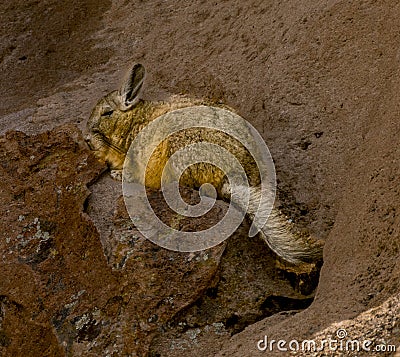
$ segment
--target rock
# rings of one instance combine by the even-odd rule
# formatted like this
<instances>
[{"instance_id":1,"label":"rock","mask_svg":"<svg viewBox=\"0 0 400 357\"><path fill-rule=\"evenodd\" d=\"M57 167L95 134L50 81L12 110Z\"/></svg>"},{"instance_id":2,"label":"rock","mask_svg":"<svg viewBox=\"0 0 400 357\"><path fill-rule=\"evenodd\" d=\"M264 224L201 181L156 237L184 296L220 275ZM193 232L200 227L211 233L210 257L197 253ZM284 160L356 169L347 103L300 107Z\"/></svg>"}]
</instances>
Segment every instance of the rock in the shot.
<instances>
[{"instance_id":1,"label":"rock","mask_svg":"<svg viewBox=\"0 0 400 357\"><path fill-rule=\"evenodd\" d=\"M10 132L0 139L1 159L0 174L3 184L0 198L3 202L0 247L1 256L0 267L3 273L0 279L0 352L5 355L24 356L29 354L40 355L45 350L47 355L146 355L155 337L159 340L183 331L194 339L199 334L189 329L198 326L209 331L229 332L241 330L248 324L286 308L303 309L310 303L313 295L304 295L287 278L264 242L260 238L247 239L248 224L244 224L229 241L207 250L195 253L183 253L166 250L150 242L136 228L127 213L122 197L117 196L107 203L115 206L109 234L103 241L87 211L90 192L87 186L91 186L106 168L91 155L76 127L68 125L38 135L28 136L20 132ZM205 215L196 219L190 219L178 215L169 209L160 191L148 191L148 196L153 208L165 223L178 229L189 231L203 230L217 223L227 211L227 204L220 201ZM190 204L198 203L198 194L193 190L181 188L182 197Z\"/></svg>"},{"instance_id":2,"label":"rock","mask_svg":"<svg viewBox=\"0 0 400 357\"><path fill-rule=\"evenodd\" d=\"M189 260L188 255L164 250L140 236L134 229L121 201L117 209L111 241L117 241L107 262L97 230L88 215L84 212L85 202L90 192L87 187L106 168L96 161L82 140L80 132L74 126L65 126L36 136L28 136L19 132L10 132L0 140L1 156L0 176L3 183L1 192L2 214L0 250L1 254L0 302L2 315L0 321L0 350L3 355L23 356L32 355L72 355L98 356L102 354L144 354L155 331L178 312L195 301L208 286L218 267L225 244L197 254Z\"/></svg>"}]
</instances>

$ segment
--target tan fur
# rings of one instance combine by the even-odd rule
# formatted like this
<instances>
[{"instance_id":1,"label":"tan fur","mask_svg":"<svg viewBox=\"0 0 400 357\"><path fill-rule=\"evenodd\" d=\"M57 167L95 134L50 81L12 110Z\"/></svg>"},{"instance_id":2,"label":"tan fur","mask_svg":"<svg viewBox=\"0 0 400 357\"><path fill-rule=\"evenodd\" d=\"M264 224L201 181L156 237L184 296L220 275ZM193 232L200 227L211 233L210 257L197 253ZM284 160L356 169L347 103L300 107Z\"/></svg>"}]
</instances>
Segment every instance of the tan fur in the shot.
<instances>
[{"instance_id":1,"label":"tan fur","mask_svg":"<svg viewBox=\"0 0 400 357\"><path fill-rule=\"evenodd\" d=\"M87 125L88 129L87 141L97 157L107 163L112 170L122 170L126 154L132 142L139 132L153 120L170 111L187 107L202 105L216 106L231 110L225 106L200 100L195 100L180 96L171 97L169 101L155 102L150 102L138 99L138 94L144 80L144 68L140 65L135 65L120 90L112 92L101 99L93 110ZM154 152L147 166L144 185L151 188L159 189L161 184L161 176L167 161L175 152L191 144L204 141L216 144L231 152L237 158L244 169L252 189L250 196L250 204L247 212L250 218L253 218L261 196L260 186L260 176L254 160L245 147L235 139L221 131L204 128L191 128L173 134L161 143ZM274 252L287 261L296 264L313 261L321 257L321 248L317 246L310 246L297 235L293 233L290 225L278 210L273 209L270 219L264 227L260 227L262 236ZM216 189L219 198L230 199L230 188L224 173L216 166L206 163L198 163L186 169L180 179L180 184L187 187L198 188L205 183L211 183ZM233 203L242 209L240 199ZM235 128L245 132L249 131L247 127ZM226 123L227 128L232 123Z\"/></svg>"}]
</instances>

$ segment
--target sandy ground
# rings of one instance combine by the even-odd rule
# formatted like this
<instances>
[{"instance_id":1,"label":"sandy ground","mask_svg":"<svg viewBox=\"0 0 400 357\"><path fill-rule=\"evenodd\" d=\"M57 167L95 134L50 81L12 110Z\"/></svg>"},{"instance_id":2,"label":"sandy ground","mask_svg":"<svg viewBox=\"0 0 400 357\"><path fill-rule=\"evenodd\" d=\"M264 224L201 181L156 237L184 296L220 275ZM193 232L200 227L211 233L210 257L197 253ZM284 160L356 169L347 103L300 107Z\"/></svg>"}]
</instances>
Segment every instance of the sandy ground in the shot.
<instances>
[{"instance_id":1,"label":"sandy ground","mask_svg":"<svg viewBox=\"0 0 400 357\"><path fill-rule=\"evenodd\" d=\"M190 355L259 356L255 343L265 335L281 339L323 338L344 326L352 337L369 336L376 342L399 345L400 241L400 162L399 123L400 5L387 1L302 1L292 2L270 1L162 1L63 1L7 1L1 4L1 33L0 56L3 79L0 88L0 131L20 130L30 135L40 133L66 123L75 124L83 131L92 107L102 95L116 88L125 71L135 62L143 62L148 72L143 98L164 99L176 93L221 100L234 108L257 128L267 143L276 164L280 207L294 221L325 241L324 260L315 299L311 306L298 314L278 314L251 325L231 337L223 331L201 340L201 331L182 349L169 350L160 336L150 349L154 356ZM92 190L103 193L116 184L104 176ZM107 223L103 224L100 235L107 236ZM108 216L100 207L96 217ZM0 296L9 297L8 291L1 290ZM375 352L377 356L392 354Z\"/></svg>"}]
</instances>

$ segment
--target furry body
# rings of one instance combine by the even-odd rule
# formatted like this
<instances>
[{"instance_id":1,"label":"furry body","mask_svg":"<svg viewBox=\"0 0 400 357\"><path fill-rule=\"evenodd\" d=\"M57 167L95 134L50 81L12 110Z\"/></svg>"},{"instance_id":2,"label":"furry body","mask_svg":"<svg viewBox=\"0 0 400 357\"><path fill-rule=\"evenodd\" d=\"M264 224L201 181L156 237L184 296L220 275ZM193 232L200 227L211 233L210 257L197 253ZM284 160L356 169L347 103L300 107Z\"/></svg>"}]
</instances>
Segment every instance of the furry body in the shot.
<instances>
[{"instance_id":1,"label":"furry body","mask_svg":"<svg viewBox=\"0 0 400 357\"><path fill-rule=\"evenodd\" d=\"M88 133L87 141L97 157L106 162L112 170L122 170L126 154L132 142L141 130L158 117L173 110L202 105L207 105L232 110L224 106L199 100L191 100L184 97L176 96L165 102L151 102L140 100L138 94L144 80L144 68L140 65L135 65L130 72L127 79L119 91L112 92L101 99L93 110L88 123ZM190 128L173 134L159 144L153 153L146 167L145 181L141 183L147 187L157 189L161 188L161 177L166 164L174 153L189 145L200 142L208 142L222 147L234 155L243 167L250 186L250 202L246 212L252 220L259 206L261 196L260 177L257 166L252 156L240 142L221 131L205 128ZM295 234L283 215L278 210L273 209L267 222L264 227L260 227L262 236L273 251L283 259L291 263L296 264L315 261L321 257L321 247L314 245L310 245L301 237ZM240 195L232 198L230 194L232 188L227 181L225 173L214 165L204 162L191 165L184 170L180 180L180 185L197 189L207 182L215 187L219 198L230 200L240 208L244 209ZM244 126L236 129L247 135L251 135L249 129ZM243 187L243 196L245 195L247 188ZM227 127L233 124L226 122ZM146 142L142 150L146 150ZM211 156L218 154L210 152Z\"/></svg>"}]
</instances>

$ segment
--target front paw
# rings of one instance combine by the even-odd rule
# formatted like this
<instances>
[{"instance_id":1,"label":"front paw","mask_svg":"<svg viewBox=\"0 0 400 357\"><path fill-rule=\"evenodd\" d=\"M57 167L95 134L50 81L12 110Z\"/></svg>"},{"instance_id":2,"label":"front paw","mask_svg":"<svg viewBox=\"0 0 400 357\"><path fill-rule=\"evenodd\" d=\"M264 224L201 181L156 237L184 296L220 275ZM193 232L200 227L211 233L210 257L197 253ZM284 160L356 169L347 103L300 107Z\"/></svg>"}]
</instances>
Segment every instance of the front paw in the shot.
<instances>
[{"instance_id":1,"label":"front paw","mask_svg":"<svg viewBox=\"0 0 400 357\"><path fill-rule=\"evenodd\" d=\"M116 180L118 181L122 181L122 171L124 170L111 170L111 177Z\"/></svg>"}]
</instances>

